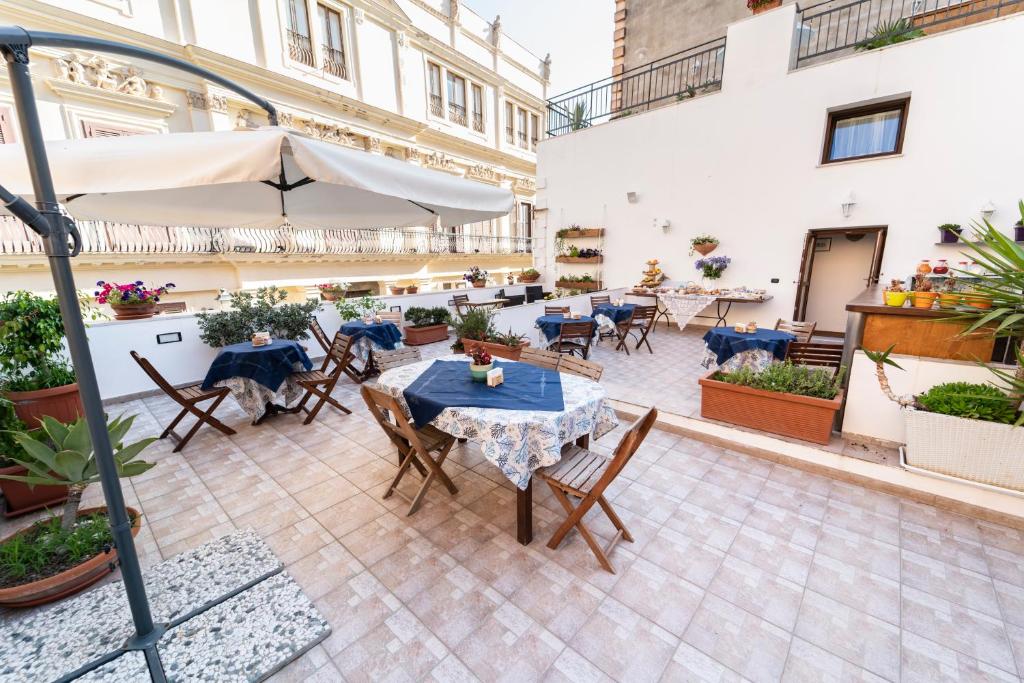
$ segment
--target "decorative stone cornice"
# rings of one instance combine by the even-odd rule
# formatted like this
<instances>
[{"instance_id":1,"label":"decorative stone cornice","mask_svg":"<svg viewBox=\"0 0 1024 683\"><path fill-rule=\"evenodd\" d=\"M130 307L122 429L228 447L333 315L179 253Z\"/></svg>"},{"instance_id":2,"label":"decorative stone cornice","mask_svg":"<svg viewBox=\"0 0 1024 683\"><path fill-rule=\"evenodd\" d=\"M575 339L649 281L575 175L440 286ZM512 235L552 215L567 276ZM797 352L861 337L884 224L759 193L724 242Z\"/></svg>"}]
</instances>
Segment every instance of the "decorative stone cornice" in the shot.
<instances>
[{"instance_id":1,"label":"decorative stone cornice","mask_svg":"<svg viewBox=\"0 0 1024 683\"><path fill-rule=\"evenodd\" d=\"M497 184L501 181L501 176L493 167L479 164L467 168L466 177L472 179L493 184Z\"/></svg>"},{"instance_id":2,"label":"decorative stone cornice","mask_svg":"<svg viewBox=\"0 0 1024 683\"><path fill-rule=\"evenodd\" d=\"M536 194L536 182L534 179L525 177L511 177L513 192L517 194Z\"/></svg>"},{"instance_id":3,"label":"decorative stone cornice","mask_svg":"<svg viewBox=\"0 0 1024 683\"><path fill-rule=\"evenodd\" d=\"M47 84L54 93L62 97L110 104L139 110L165 117L173 113L178 107L165 100L162 86L149 83L143 78L143 71L132 65L116 65L99 56L77 53L68 53L55 58L56 78L47 79Z\"/></svg>"},{"instance_id":4,"label":"decorative stone cornice","mask_svg":"<svg viewBox=\"0 0 1024 683\"><path fill-rule=\"evenodd\" d=\"M381 142L380 138L372 136L366 136L364 145L366 151L377 154L382 154Z\"/></svg>"},{"instance_id":5,"label":"decorative stone cornice","mask_svg":"<svg viewBox=\"0 0 1024 683\"><path fill-rule=\"evenodd\" d=\"M454 161L445 154L441 152L435 152L431 151L422 156L421 162L423 166L443 171L454 174L460 174L460 169L455 165Z\"/></svg>"},{"instance_id":6,"label":"decorative stone cornice","mask_svg":"<svg viewBox=\"0 0 1024 683\"><path fill-rule=\"evenodd\" d=\"M221 94L202 92L191 90L185 90L186 99L190 108L195 110L212 111L223 113L227 113L227 97Z\"/></svg>"}]
</instances>

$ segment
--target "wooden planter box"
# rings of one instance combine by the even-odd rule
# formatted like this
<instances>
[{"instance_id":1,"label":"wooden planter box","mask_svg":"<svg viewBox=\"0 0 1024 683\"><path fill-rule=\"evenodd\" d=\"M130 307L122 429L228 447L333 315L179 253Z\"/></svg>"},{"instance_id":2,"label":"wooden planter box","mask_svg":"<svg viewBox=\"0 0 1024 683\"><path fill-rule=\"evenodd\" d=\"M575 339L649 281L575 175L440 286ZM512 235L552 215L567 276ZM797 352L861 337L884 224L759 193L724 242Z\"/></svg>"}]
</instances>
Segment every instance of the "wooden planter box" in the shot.
<instances>
[{"instance_id":1,"label":"wooden planter box","mask_svg":"<svg viewBox=\"0 0 1024 683\"><path fill-rule=\"evenodd\" d=\"M585 257L559 256L555 260L560 263L592 264L601 263L603 260L603 256Z\"/></svg>"},{"instance_id":2,"label":"wooden planter box","mask_svg":"<svg viewBox=\"0 0 1024 683\"><path fill-rule=\"evenodd\" d=\"M572 282L563 280L559 280L555 286L564 289L572 289L588 291L600 290L602 287L600 282Z\"/></svg>"},{"instance_id":3,"label":"wooden planter box","mask_svg":"<svg viewBox=\"0 0 1024 683\"><path fill-rule=\"evenodd\" d=\"M604 228L583 228L585 229L573 230L569 230L561 239L586 238L594 238L603 236Z\"/></svg>"},{"instance_id":4,"label":"wooden planter box","mask_svg":"<svg viewBox=\"0 0 1024 683\"><path fill-rule=\"evenodd\" d=\"M712 379L716 373L712 373L698 380L702 388L701 407L701 417L821 444L829 444L835 415L842 405L843 395L842 391L832 400L755 389Z\"/></svg>"},{"instance_id":5,"label":"wooden planter box","mask_svg":"<svg viewBox=\"0 0 1024 683\"><path fill-rule=\"evenodd\" d=\"M462 338L461 343L465 353L469 353L477 347L481 347L488 351L492 357L504 358L509 360L518 361L520 357L523 348L530 345L529 341L525 340L518 346L513 348L505 345Z\"/></svg>"},{"instance_id":6,"label":"wooden planter box","mask_svg":"<svg viewBox=\"0 0 1024 683\"><path fill-rule=\"evenodd\" d=\"M404 330L406 344L415 346L428 344L446 340L449 338L448 323L419 327L405 327Z\"/></svg>"}]
</instances>

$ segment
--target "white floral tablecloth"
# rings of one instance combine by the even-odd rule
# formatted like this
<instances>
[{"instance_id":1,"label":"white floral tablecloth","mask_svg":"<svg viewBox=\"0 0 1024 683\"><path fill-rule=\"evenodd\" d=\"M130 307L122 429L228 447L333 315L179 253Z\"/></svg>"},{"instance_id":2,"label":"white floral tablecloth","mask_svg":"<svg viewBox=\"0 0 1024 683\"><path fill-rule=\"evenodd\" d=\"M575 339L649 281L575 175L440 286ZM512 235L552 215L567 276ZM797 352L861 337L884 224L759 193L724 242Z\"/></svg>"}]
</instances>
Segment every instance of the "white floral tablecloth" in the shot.
<instances>
[{"instance_id":1,"label":"white floral tablecloth","mask_svg":"<svg viewBox=\"0 0 1024 683\"><path fill-rule=\"evenodd\" d=\"M506 410L502 409L463 407L446 408L430 424L455 437L474 440L481 444L483 455L520 489L526 488L535 469L557 463L561 458L562 446L588 434L598 438L618 426L618 418L606 399L606 393L602 385L588 379L562 373L561 378L564 410L560 412ZM465 361L465 356L448 356L441 358L428 360L392 369L382 374L377 381L379 387L396 398L408 415L408 408L402 391L434 362Z\"/></svg>"},{"instance_id":2,"label":"white floral tablecloth","mask_svg":"<svg viewBox=\"0 0 1024 683\"><path fill-rule=\"evenodd\" d=\"M213 386L229 388L232 396L246 414L255 422L266 413L266 403L272 403L287 407L301 398L305 392L292 377L287 377L282 383L276 392L251 379L238 377L234 377L216 382ZM304 369L300 364L296 364L295 371L301 373Z\"/></svg>"},{"instance_id":3,"label":"white floral tablecloth","mask_svg":"<svg viewBox=\"0 0 1024 683\"><path fill-rule=\"evenodd\" d=\"M758 372L765 369L776 360L773 354L765 349L752 349L735 354L719 366L717 362L717 354L706 346L704 358L700 364L710 371L733 372L742 368L748 368Z\"/></svg>"},{"instance_id":4,"label":"white floral tablecloth","mask_svg":"<svg viewBox=\"0 0 1024 683\"><path fill-rule=\"evenodd\" d=\"M594 319L597 324L597 330L599 334L614 332L616 328L615 322L607 316L601 313L594 315Z\"/></svg>"},{"instance_id":5,"label":"white floral tablecloth","mask_svg":"<svg viewBox=\"0 0 1024 683\"><path fill-rule=\"evenodd\" d=\"M368 361L371 351L381 351L386 350L383 346L364 335L359 338L353 343L352 348L353 356L362 363L364 364ZM404 348L404 344L400 341L396 341L393 350Z\"/></svg>"}]
</instances>

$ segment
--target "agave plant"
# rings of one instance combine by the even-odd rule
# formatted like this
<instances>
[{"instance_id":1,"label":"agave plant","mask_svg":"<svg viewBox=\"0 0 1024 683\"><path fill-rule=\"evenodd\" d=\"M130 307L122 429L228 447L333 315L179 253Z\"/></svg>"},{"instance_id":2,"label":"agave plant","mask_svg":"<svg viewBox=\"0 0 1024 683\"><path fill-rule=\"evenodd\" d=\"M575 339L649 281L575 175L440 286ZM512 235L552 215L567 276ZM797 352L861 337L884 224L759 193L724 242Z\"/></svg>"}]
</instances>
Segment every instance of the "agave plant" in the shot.
<instances>
[{"instance_id":1,"label":"agave plant","mask_svg":"<svg viewBox=\"0 0 1024 683\"><path fill-rule=\"evenodd\" d=\"M925 35L924 31L914 27L912 21L908 18L902 18L880 23L874 28L869 39L855 46L855 50L861 51L874 49L911 40Z\"/></svg>"},{"instance_id":2,"label":"agave plant","mask_svg":"<svg viewBox=\"0 0 1024 683\"><path fill-rule=\"evenodd\" d=\"M569 113L569 127L571 131L576 131L588 127L587 115L588 111L586 103L582 101L578 101L573 106Z\"/></svg>"},{"instance_id":3,"label":"agave plant","mask_svg":"<svg viewBox=\"0 0 1024 683\"><path fill-rule=\"evenodd\" d=\"M99 472L91 437L85 418L80 418L67 426L51 417L45 415L42 419L42 431L34 433L22 432L11 432L12 437L23 450L19 453L8 454L7 458L28 469L28 475L0 475L0 478L22 482L31 487L39 485L68 487L68 496L62 513L61 530L70 531L75 523L83 494L88 486L100 480ZM151 437L128 445L123 445L123 440L132 425L135 416L119 416L106 425L113 452L115 468L119 477L131 477L149 470L154 464L134 459L156 439Z\"/></svg>"}]
</instances>

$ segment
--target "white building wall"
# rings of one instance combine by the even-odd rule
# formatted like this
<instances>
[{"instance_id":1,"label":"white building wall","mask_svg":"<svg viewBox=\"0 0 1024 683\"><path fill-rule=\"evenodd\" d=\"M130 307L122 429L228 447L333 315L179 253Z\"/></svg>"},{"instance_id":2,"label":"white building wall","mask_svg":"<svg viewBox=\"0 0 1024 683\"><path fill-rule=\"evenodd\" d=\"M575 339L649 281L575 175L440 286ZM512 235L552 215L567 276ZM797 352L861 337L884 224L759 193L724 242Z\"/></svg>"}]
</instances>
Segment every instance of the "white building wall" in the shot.
<instances>
[{"instance_id":1,"label":"white building wall","mask_svg":"<svg viewBox=\"0 0 1024 683\"><path fill-rule=\"evenodd\" d=\"M1024 136L1020 136L1020 112L1024 110L1024 63L1017 48L1024 37L1024 15L1016 15L797 70L790 70L790 50L796 20L794 4L730 25L722 91L540 142L538 165L539 204L548 208L546 223L547 264L553 263L553 231L573 223L606 226L604 276L609 287L638 283L645 260L657 257L670 279L698 280L688 249L689 238L707 231L722 240L716 253L734 259L721 284L764 288L776 298L763 306L734 306L734 318L769 324L792 315L803 237L812 228L886 225L889 229L882 270L885 278L907 275L921 258L955 258L956 248L936 246L939 223L969 223L988 200L995 204L994 223L1008 229L1018 217L1015 207L1022 195L1020 161L1024 152ZM911 99L903 153L895 157L819 165L828 109L910 94ZM840 204L852 191L857 201L850 216L844 219ZM667 232L653 227L655 217L672 221ZM638 192L639 202L627 203L626 192Z\"/></svg>"}]
</instances>

